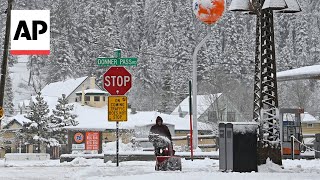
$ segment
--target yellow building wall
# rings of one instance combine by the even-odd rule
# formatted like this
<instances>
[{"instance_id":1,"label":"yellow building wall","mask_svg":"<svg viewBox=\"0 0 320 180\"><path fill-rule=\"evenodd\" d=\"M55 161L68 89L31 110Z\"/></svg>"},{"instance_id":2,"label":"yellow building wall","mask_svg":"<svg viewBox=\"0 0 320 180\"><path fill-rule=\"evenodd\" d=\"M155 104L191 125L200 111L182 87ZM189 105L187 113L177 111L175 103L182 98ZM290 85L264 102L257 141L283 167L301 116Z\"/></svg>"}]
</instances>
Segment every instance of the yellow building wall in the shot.
<instances>
[{"instance_id":1,"label":"yellow building wall","mask_svg":"<svg viewBox=\"0 0 320 180\"><path fill-rule=\"evenodd\" d=\"M130 142L133 136L133 133L129 131L124 131L126 132L120 131L119 134L119 139L121 139L122 143L126 144ZM106 142L111 142L116 141L116 132L103 132L102 135L103 141Z\"/></svg>"},{"instance_id":2,"label":"yellow building wall","mask_svg":"<svg viewBox=\"0 0 320 180\"><path fill-rule=\"evenodd\" d=\"M174 146L186 147L184 148L189 149L187 140L177 140L173 141ZM214 139L199 139L198 142L199 145L216 144L216 140ZM187 134L191 134L187 131L176 131L175 134L177 136L187 136ZM207 152L211 151L215 151L217 149L213 148L201 148L201 150Z\"/></svg>"},{"instance_id":3,"label":"yellow building wall","mask_svg":"<svg viewBox=\"0 0 320 180\"><path fill-rule=\"evenodd\" d=\"M88 102L87 100L88 105L92 107L96 107L99 108L105 106L107 103L107 97L105 96L98 96L100 97L100 101L94 101L94 96L96 95L89 95L90 97L90 101ZM105 97L105 101L104 102L103 97Z\"/></svg>"},{"instance_id":4,"label":"yellow building wall","mask_svg":"<svg viewBox=\"0 0 320 180\"><path fill-rule=\"evenodd\" d=\"M15 152L17 151L16 147L17 149L17 142L14 141L16 141L15 137L16 139L16 134L14 132L10 131L7 131L3 133L2 136L4 140L0 145L0 146L4 148L9 147L11 148L11 152ZM4 142L6 141L10 141L11 143L12 144L8 144Z\"/></svg>"},{"instance_id":5,"label":"yellow building wall","mask_svg":"<svg viewBox=\"0 0 320 180\"><path fill-rule=\"evenodd\" d=\"M6 148L9 147L11 148L11 153L19 151L17 150L18 144L20 142L15 142L19 140L17 140L16 133L13 131L17 131L17 130L22 128L23 127L19 124L15 122L8 127L8 129L3 129L2 136L2 140L0 144L0 147ZM5 150L6 149L4 149L0 156L1 157L3 157ZM7 143L10 142L12 143Z\"/></svg>"},{"instance_id":6,"label":"yellow building wall","mask_svg":"<svg viewBox=\"0 0 320 180\"><path fill-rule=\"evenodd\" d=\"M23 127L19 124L15 123L13 123L11 127L10 125L10 129L21 129Z\"/></svg>"},{"instance_id":7,"label":"yellow building wall","mask_svg":"<svg viewBox=\"0 0 320 180\"><path fill-rule=\"evenodd\" d=\"M302 123L302 133L305 134L315 134L320 133L320 123L312 123L313 125L313 127L308 127L308 124L312 124L310 123Z\"/></svg>"}]
</instances>

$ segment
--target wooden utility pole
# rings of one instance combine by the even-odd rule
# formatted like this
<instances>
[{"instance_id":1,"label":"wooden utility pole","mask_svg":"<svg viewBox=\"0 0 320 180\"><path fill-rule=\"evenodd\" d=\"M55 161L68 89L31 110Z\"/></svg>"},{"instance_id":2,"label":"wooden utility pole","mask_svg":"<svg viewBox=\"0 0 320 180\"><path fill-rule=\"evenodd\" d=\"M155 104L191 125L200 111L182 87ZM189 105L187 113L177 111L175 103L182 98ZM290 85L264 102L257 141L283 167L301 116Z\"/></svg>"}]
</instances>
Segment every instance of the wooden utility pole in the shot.
<instances>
[{"instance_id":1,"label":"wooden utility pole","mask_svg":"<svg viewBox=\"0 0 320 180\"><path fill-rule=\"evenodd\" d=\"M4 108L3 107L4 101L5 79L6 80L8 56L9 40L10 35L11 17L11 13L13 0L8 0L7 17L6 24L6 28L4 46L3 59L1 69L1 73L0 92L0 109ZM1 126L1 120L0 122L0 128ZM4 116L3 114L2 117Z\"/></svg>"}]
</instances>

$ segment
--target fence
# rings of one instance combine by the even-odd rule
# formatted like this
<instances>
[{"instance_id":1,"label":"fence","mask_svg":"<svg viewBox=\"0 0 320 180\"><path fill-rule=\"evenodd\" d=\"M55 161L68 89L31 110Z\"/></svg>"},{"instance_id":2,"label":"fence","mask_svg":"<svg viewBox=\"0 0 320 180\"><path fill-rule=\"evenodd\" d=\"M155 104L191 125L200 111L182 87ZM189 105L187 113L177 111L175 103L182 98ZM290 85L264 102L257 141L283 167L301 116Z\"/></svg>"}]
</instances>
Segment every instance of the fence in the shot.
<instances>
[{"instance_id":1,"label":"fence","mask_svg":"<svg viewBox=\"0 0 320 180\"><path fill-rule=\"evenodd\" d=\"M202 149L204 149L213 148L218 149L218 139L216 135L198 135L198 141L199 139L198 147ZM173 144L176 144L179 140L180 144L184 144L186 147L182 150L186 150L186 151L190 150L190 136L189 134L185 136L178 136L172 137ZM141 147L141 143L149 142L149 138L137 138L133 137L131 141L135 147ZM142 150L147 151L153 151L153 148L145 148ZM205 143L208 141L203 141L202 143L202 140L212 140L212 143Z\"/></svg>"},{"instance_id":2,"label":"fence","mask_svg":"<svg viewBox=\"0 0 320 180\"><path fill-rule=\"evenodd\" d=\"M294 141L298 142L302 148L303 147L305 150L303 151L308 151L316 153L314 155L315 158L320 158L320 134L312 134L314 135L310 134L312 135L302 135L303 138L315 138L314 143L305 143L300 141L296 138L293 136L291 136L292 146L293 148ZM294 159L294 154L295 153L291 152L292 156L292 159ZM291 149L293 149L292 147Z\"/></svg>"}]
</instances>

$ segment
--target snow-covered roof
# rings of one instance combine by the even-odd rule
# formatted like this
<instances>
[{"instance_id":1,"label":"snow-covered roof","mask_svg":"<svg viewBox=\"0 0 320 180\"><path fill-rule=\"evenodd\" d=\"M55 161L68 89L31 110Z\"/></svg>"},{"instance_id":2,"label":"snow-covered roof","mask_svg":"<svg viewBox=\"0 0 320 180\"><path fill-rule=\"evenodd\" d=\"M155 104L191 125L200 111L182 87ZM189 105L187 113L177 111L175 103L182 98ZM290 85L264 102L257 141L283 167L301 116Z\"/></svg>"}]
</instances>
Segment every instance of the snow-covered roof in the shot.
<instances>
[{"instance_id":1,"label":"snow-covered roof","mask_svg":"<svg viewBox=\"0 0 320 180\"><path fill-rule=\"evenodd\" d=\"M294 80L305 79L319 79L320 77L320 65L311 65L313 66L308 66L294 69L283 71L277 73L277 80L280 81Z\"/></svg>"},{"instance_id":2,"label":"snow-covered roof","mask_svg":"<svg viewBox=\"0 0 320 180\"><path fill-rule=\"evenodd\" d=\"M306 122L314 122L312 123L316 122L320 123L320 121L318 120L313 116L307 112L304 112L301 116L302 120L300 121L308 123Z\"/></svg>"},{"instance_id":3,"label":"snow-covered roof","mask_svg":"<svg viewBox=\"0 0 320 180\"><path fill-rule=\"evenodd\" d=\"M11 118L13 120L14 119L22 125L24 121L25 122L30 122L30 120L26 118L25 119L26 114L19 114Z\"/></svg>"},{"instance_id":4,"label":"snow-covered roof","mask_svg":"<svg viewBox=\"0 0 320 180\"><path fill-rule=\"evenodd\" d=\"M88 106L83 106L79 103L73 103L74 107L73 113L79 116L75 119L80 123L76 126L67 127L70 129L94 129L99 130L112 129L116 129L116 122L108 122L108 113L107 106L101 108L97 108ZM149 111L143 112L138 110L136 114L131 114L128 109L128 121L119 123L119 129L134 129L135 126L142 126L147 125L151 123L155 124L155 120L157 116L161 116L165 124L171 124L175 125L175 130L190 130L189 124L190 126L189 121L186 119L171 115L167 114L160 113L155 111ZM211 126L205 123L198 122L198 130L212 130Z\"/></svg>"},{"instance_id":5,"label":"snow-covered roof","mask_svg":"<svg viewBox=\"0 0 320 180\"><path fill-rule=\"evenodd\" d=\"M43 98L45 102L46 100L49 110L50 108L50 113L51 111L51 109L55 109L55 107L58 103L58 99L59 97L53 96L45 96L41 95ZM31 98L32 102L36 102L37 100L36 101L36 96L31 96ZM62 96L60 95L60 99Z\"/></svg>"},{"instance_id":6,"label":"snow-covered roof","mask_svg":"<svg viewBox=\"0 0 320 180\"><path fill-rule=\"evenodd\" d=\"M220 97L222 93L217 93L219 94L200 95L197 95L197 117L199 118L210 106L216 99ZM187 97L177 106L171 114L171 115L175 115L179 114L179 110L181 110L181 112L189 112L189 97ZM192 97L193 99L193 96Z\"/></svg>"},{"instance_id":7,"label":"snow-covered roof","mask_svg":"<svg viewBox=\"0 0 320 180\"><path fill-rule=\"evenodd\" d=\"M319 122L320 124L320 121L318 120L312 115L307 112L303 112L305 113L301 113L301 122L306 122L304 123L311 122ZM286 113L285 113L283 117L283 121L295 121L295 116L294 114Z\"/></svg>"},{"instance_id":8,"label":"snow-covered roof","mask_svg":"<svg viewBox=\"0 0 320 180\"><path fill-rule=\"evenodd\" d=\"M86 80L88 77L89 76L84 76L86 77L83 77L75 79L70 79L65 81L61 81L53 83L51 83L45 86L41 91L42 95L45 96L50 96L61 97L62 94L65 94L67 98L76 88L80 86L82 82Z\"/></svg>"},{"instance_id":9,"label":"snow-covered roof","mask_svg":"<svg viewBox=\"0 0 320 180\"><path fill-rule=\"evenodd\" d=\"M86 89L85 91L84 89L84 94L109 94L105 91L104 91L97 89ZM76 94L80 94L83 92L81 91L77 91Z\"/></svg>"},{"instance_id":10,"label":"snow-covered roof","mask_svg":"<svg viewBox=\"0 0 320 180\"><path fill-rule=\"evenodd\" d=\"M2 128L6 126L10 123L15 120L21 125L23 125L23 122L30 122L30 120L24 117L26 114L18 114L18 115L8 118L4 121L2 121L2 125L1 123Z\"/></svg>"}]
</instances>

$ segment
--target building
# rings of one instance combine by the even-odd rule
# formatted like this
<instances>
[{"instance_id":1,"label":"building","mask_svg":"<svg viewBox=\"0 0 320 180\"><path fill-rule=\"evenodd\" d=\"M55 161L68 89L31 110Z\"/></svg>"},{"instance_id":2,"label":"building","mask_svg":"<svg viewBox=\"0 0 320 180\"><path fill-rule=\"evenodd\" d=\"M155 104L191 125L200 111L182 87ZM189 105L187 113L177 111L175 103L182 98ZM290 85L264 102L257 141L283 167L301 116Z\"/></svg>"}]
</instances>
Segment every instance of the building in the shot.
<instances>
[{"instance_id":1,"label":"building","mask_svg":"<svg viewBox=\"0 0 320 180\"><path fill-rule=\"evenodd\" d=\"M107 97L108 93L102 90L96 85L94 77L83 77L80 78L57 82L49 84L41 90L41 94L48 105L50 110L55 108L59 97L65 94L70 104L74 106L72 113L77 115L76 120L80 123L76 126L66 127L68 130L69 151L78 151L101 152L102 143L106 143L116 140L115 132L116 130L116 122L108 122ZM129 109L128 110L128 121L119 123L120 136L123 143L129 143L135 137L147 137L151 125L155 124L155 120L157 116L161 116L164 120L164 123L170 127L173 136L185 136L190 133L189 120L187 119L172 115L159 113L154 111L150 112L141 112ZM19 115L12 117L8 123L8 126L2 127L9 130L17 126L17 129L21 129L24 121L25 122L29 120L24 117L25 114L19 114ZM198 122L199 134L213 134L212 126L203 122ZM25 145L21 139L25 150L22 152L35 152L35 148L31 145ZM184 141L175 141L175 146L186 146L187 143L185 139ZM11 152L17 152L16 147L20 146L16 141L14 146L11 150ZM35 100L35 96L32 96L29 103L29 108ZM141 134L143 128L145 134ZM208 141L207 139L202 142ZM216 142L211 142L212 144Z\"/></svg>"},{"instance_id":2,"label":"building","mask_svg":"<svg viewBox=\"0 0 320 180\"><path fill-rule=\"evenodd\" d=\"M302 119L301 123L302 129L302 134L307 135L311 134L313 135L319 133L320 133L320 120L316 118L307 112L306 112L302 114L301 115L301 119Z\"/></svg>"},{"instance_id":3,"label":"building","mask_svg":"<svg viewBox=\"0 0 320 180\"><path fill-rule=\"evenodd\" d=\"M48 84L41 90L41 94L48 105L50 110L50 115L58 102L58 98L61 98L64 93L69 103L73 103L77 102L81 105L96 107L101 107L107 105L106 97L108 93L102 90L96 85L95 81L95 77L90 77L86 76L81 78L71 79L67 80ZM0 146L1 152L19 152L18 146L19 147L21 146L22 152L34 152L33 146L24 144L24 139L18 137L20 129L22 129L23 123L29 121L24 116L30 111L30 107L35 100L35 96L31 96L31 98L26 100L21 101L18 105L20 109L20 114L9 118L6 120L7 122L2 124L2 128L1 132L5 138L5 142L1 141ZM23 144L21 145L20 140Z\"/></svg>"},{"instance_id":4,"label":"building","mask_svg":"<svg viewBox=\"0 0 320 180\"><path fill-rule=\"evenodd\" d=\"M230 122L243 121L245 120L241 112L237 110L227 97L222 94L223 93L217 93L219 94L199 95L197 97L197 117L198 121L205 122L213 123L222 122ZM172 115L177 115L180 117L185 118L189 118L189 97L187 97L177 106L171 114Z\"/></svg>"},{"instance_id":5,"label":"building","mask_svg":"<svg viewBox=\"0 0 320 180\"><path fill-rule=\"evenodd\" d=\"M19 114L14 117L10 117L6 119L3 120L1 125L2 125L0 132L2 138L0 140L0 158L4 158L5 153L9 153L13 152L17 153L18 152L26 152L26 148L28 147L22 144L23 140L23 136L21 136L20 131L22 128L23 120L25 119L24 116Z\"/></svg>"},{"instance_id":6,"label":"building","mask_svg":"<svg viewBox=\"0 0 320 180\"><path fill-rule=\"evenodd\" d=\"M103 107L99 108L95 107L82 106L78 103L74 103L74 114L78 115L77 119L79 123L77 126L71 126L66 128L70 131L68 135L70 137L68 142L70 151L85 151L86 149L84 140L79 143L75 141L77 133L81 133L85 140L85 135L88 132L100 132L100 143L107 142L116 141L116 122L112 122L108 121L108 114L107 107ZM129 143L134 137L141 138L147 138L149 134L150 127L155 124L156 117L159 116L163 117L164 124L169 125L168 126L171 131L172 136L185 136L190 133L190 127L189 120L184 118L167 114L160 113L155 111L136 111L135 113L131 113L131 109L128 109L128 117L127 121L119 122L119 126L120 138L123 143ZM213 127L210 125L202 122L198 122L198 127L199 133L206 135L213 133ZM174 146L186 146L188 142L181 140L183 141L176 141ZM206 143L211 140L205 140L201 143ZM216 142L211 142L209 143L213 144ZM83 145L77 146L77 145L81 144Z\"/></svg>"}]
</instances>

